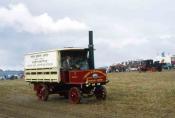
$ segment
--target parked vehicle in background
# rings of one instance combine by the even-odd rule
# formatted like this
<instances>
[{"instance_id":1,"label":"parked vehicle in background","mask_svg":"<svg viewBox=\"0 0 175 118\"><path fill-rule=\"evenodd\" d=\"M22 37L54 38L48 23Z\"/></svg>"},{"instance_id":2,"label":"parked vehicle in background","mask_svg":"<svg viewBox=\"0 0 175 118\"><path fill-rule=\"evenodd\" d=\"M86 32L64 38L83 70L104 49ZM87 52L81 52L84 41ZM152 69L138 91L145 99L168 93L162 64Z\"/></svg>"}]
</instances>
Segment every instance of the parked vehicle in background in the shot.
<instances>
[{"instance_id":1,"label":"parked vehicle in background","mask_svg":"<svg viewBox=\"0 0 175 118\"><path fill-rule=\"evenodd\" d=\"M154 61L150 59L151 60L144 60L142 61L140 66L139 69L140 72L144 72L149 71L153 72L157 71L161 72L162 70L162 64L158 62L160 61L158 61L152 62Z\"/></svg>"},{"instance_id":2,"label":"parked vehicle in background","mask_svg":"<svg viewBox=\"0 0 175 118\"><path fill-rule=\"evenodd\" d=\"M173 69L173 65L169 63L163 63L162 68L166 70L168 70Z\"/></svg>"},{"instance_id":3,"label":"parked vehicle in background","mask_svg":"<svg viewBox=\"0 0 175 118\"><path fill-rule=\"evenodd\" d=\"M138 71L138 68L136 68L132 67L134 68L130 67L128 69L129 73L131 71Z\"/></svg>"}]
</instances>

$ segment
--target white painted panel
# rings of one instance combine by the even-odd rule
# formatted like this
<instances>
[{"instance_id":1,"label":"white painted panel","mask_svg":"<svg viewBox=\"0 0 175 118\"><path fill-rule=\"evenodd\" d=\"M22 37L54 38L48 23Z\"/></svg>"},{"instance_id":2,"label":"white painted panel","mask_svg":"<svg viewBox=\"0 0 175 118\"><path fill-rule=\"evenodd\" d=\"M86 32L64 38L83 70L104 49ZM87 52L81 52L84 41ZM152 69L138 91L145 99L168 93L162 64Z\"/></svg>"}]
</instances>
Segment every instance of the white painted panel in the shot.
<instances>
[{"instance_id":1,"label":"white painted panel","mask_svg":"<svg viewBox=\"0 0 175 118\"><path fill-rule=\"evenodd\" d=\"M53 68L58 66L57 53L57 51L51 51L49 52L45 52L30 54L25 56L25 69L29 69L42 68Z\"/></svg>"}]
</instances>

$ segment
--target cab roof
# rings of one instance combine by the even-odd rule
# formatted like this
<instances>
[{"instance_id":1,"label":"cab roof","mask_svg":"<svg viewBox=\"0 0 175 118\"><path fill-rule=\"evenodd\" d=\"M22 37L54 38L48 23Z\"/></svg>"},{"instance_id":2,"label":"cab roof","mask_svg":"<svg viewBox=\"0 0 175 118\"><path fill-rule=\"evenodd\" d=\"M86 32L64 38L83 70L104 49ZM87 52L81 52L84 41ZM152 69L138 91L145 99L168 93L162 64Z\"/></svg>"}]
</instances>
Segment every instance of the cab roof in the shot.
<instances>
[{"instance_id":1,"label":"cab roof","mask_svg":"<svg viewBox=\"0 0 175 118\"><path fill-rule=\"evenodd\" d=\"M66 48L59 49L55 49L43 51L36 52L28 53L27 55L35 54L40 53L52 52L57 51L61 51L59 52L64 51L74 51L78 50L76 51L81 50L88 50L90 48L82 48L68 47L64 47Z\"/></svg>"}]
</instances>

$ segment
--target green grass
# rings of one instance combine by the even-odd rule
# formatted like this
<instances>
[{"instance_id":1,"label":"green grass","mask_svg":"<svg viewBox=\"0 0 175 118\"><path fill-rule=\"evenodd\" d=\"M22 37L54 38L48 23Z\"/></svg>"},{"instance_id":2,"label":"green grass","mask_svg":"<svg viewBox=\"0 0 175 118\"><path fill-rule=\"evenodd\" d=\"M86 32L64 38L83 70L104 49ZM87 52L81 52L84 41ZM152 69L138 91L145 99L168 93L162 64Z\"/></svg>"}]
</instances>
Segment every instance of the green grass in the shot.
<instances>
[{"instance_id":1,"label":"green grass","mask_svg":"<svg viewBox=\"0 0 175 118\"><path fill-rule=\"evenodd\" d=\"M83 99L81 104L73 105L68 103L68 101L57 95L51 95L48 101L44 102L38 101L33 90L32 86L22 80L0 81L0 117L24 118L57 118L61 117L68 118L101 118L171 118L175 117L175 71L165 71L167 72L141 73L136 72L126 73L114 73L107 75L111 82L106 85L108 96L107 101L98 101L94 98L96 97Z\"/></svg>"}]
</instances>

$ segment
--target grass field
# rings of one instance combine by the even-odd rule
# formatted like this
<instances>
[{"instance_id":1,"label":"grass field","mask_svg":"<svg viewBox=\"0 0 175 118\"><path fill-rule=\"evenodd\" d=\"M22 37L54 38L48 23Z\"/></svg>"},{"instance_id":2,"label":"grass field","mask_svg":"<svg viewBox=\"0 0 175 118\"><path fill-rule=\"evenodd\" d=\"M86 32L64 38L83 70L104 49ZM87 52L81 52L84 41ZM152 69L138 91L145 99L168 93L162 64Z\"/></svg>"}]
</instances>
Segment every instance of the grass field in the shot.
<instances>
[{"instance_id":1,"label":"grass field","mask_svg":"<svg viewBox=\"0 0 175 118\"><path fill-rule=\"evenodd\" d=\"M108 93L108 97L106 101L96 101L95 97L82 100L81 104L74 105L69 103L67 100L57 95L51 95L48 101L44 102L38 101L33 90L32 86L22 80L12 80L0 81L0 118L60 118L107 118L175 118L175 71L171 71L167 72L141 73L136 72L126 73L114 73L107 75L110 79L110 83L106 86Z\"/></svg>"}]
</instances>

